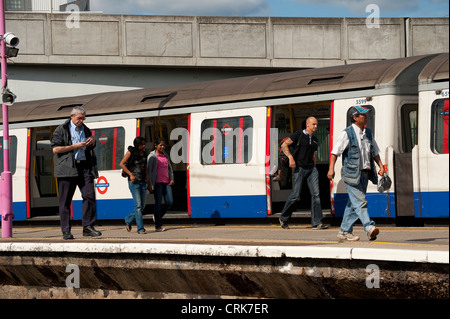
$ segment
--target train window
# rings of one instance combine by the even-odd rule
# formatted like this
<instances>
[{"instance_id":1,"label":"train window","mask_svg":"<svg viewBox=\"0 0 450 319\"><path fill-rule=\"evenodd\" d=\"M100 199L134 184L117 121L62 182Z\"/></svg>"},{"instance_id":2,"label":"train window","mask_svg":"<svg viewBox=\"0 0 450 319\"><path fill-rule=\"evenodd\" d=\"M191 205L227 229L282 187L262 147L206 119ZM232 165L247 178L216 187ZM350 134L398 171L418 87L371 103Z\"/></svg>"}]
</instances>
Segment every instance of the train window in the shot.
<instances>
[{"instance_id":1,"label":"train window","mask_svg":"<svg viewBox=\"0 0 450 319\"><path fill-rule=\"evenodd\" d=\"M370 129L372 132L373 136L375 136L375 110L373 106L371 105L364 105L364 107L369 109L370 111L367 116L367 123L366 127ZM347 112L347 126L351 126L350 115L349 113L351 108L349 108Z\"/></svg>"},{"instance_id":2,"label":"train window","mask_svg":"<svg viewBox=\"0 0 450 319\"><path fill-rule=\"evenodd\" d=\"M14 174L16 170L17 150L17 137L15 136L9 136L10 156L10 171L13 175ZM0 143L0 172L3 172L4 168L3 153L3 143ZM0 136L1 141L3 141L3 136Z\"/></svg>"},{"instance_id":3,"label":"train window","mask_svg":"<svg viewBox=\"0 0 450 319\"><path fill-rule=\"evenodd\" d=\"M433 102L431 112L431 149L434 153L439 154L449 154L449 142L448 144L449 128L448 122L449 120L449 99L438 99Z\"/></svg>"},{"instance_id":4,"label":"train window","mask_svg":"<svg viewBox=\"0 0 450 319\"><path fill-rule=\"evenodd\" d=\"M318 119L318 125L317 129L315 133L319 141L319 145L318 149L316 153L316 157L317 163L329 163L330 143L330 119Z\"/></svg>"},{"instance_id":5,"label":"train window","mask_svg":"<svg viewBox=\"0 0 450 319\"><path fill-rule=\"evenodd\" d=\"M148 144L149 142L149 147L148 151L153 151L154 149L154 145L153 145L157 138L162 137L165 139L166 143L166 152L170 151L170 138L169 140L170 134L169 129L167 124L165 121L161 121L161 119L155 117L152 124L148 124L146 127L146 131L145 136Z\"/></svg>"},{"instance_id":6,"label":"train window","mask_svg":"<svg viewBox=\"0 0 450 319\"><path fill-rule=\"evenodd\" d=\"M95 150L97 159L98 170L116 170L120 169L120 163L125 153L125 149L124 145L125 141L125 133L124 128L120 127L114 128L107 128L93 129L92 133L96 138L97 141Z\"/></svg>"},{"instance_id":7,"label":"train window","mask_svg":"<svg viewBox=\"0 0 450 319\"><path fill-rule=\"evenodd\" d=\"M417 143L417 136L418 130L417 123L417 116L418 104L406 104L401 107L401 124L402 146L403 152L407 153L411 152L413 148Z\"/></svg>"},{"instance_id":8,"label":"train window","mask_svg":"<svg viewBox=\"0 0 450 319\"><path fill-rule=\"evenodd\" d=\"M201 125L202 138L201 145L201 161L203 165L225 164L244 163L248 163L251 159L252 142L253 132L253 119L249 116L237 117L204 120Z\"/></svg>"}]
</instances>

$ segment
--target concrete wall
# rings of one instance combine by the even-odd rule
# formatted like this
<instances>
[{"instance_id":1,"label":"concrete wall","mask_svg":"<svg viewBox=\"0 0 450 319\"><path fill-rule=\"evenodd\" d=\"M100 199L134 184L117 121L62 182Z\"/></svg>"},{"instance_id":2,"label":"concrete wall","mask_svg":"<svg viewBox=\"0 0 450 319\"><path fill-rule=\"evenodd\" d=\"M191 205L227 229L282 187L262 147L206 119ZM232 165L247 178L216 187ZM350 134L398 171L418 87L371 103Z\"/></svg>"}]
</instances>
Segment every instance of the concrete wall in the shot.
<instances>
[{"instance_id":1,"label":"concrete wall","mask_svg":"<svg viewBox=\"0 0 450 319\"><path fill-rule=\"evenodd\" d=\"M7 29L20 37L20 55L14 59L15 63L48 64L87 64L131 66L135 65L185 67L257 67L261 68L282 67L296 68L317 67L373 60L397 58L405 56L448 51L449 39L448 18L407 19L401 18L381 18L379 28L368 28L365 18L314 18L218 17L148 16L81 14L78 29L74 22L75 17L65 14L7 13L6 20Z\"/></svg>"}]
</instances>

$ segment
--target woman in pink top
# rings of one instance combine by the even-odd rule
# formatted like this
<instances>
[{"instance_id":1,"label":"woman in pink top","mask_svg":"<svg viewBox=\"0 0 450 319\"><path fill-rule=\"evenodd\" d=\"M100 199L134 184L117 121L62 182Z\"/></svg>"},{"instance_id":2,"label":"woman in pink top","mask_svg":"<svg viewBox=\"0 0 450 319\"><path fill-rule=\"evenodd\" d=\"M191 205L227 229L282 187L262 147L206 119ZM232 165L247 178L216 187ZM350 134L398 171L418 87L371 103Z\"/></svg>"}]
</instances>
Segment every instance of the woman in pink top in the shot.
<instances>
[{"instance_id":1,"label":"woman in pink top","mask_svg":"<svg viewBox=\"0 0 450 319\"><path fill-rule=\"evenodd\" d=\"M173 171L168 154L165 151L166 144L164 138L158 138L155 142L155 150L149 154L147 163L149 180L148 189L151 193L153 192L155 200L154 217L155 227L156 231L162 231L166 230L162 226L162 219L166 212L173 204L172 185L174 184L173 175ZM163 196L165 204L162 206L162 200Z\"/></svg>"}]
</instances>

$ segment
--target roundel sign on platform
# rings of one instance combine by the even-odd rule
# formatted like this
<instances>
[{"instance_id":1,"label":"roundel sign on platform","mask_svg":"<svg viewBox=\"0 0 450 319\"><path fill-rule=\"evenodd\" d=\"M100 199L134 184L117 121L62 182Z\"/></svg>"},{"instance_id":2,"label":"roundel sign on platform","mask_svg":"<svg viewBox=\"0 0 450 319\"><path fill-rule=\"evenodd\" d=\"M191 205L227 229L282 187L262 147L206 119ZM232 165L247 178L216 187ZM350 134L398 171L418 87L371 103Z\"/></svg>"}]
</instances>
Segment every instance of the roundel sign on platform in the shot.
<instances>
[{"instance_id":1,"label":"roundel sign on platform","mask_svg":"<svg viewBox=\"0 0 450 319\"><path fill-rule=\"evenodd\" d=\"M95 184L95 188L96 187L98 192L103 195L104 194L106 193L109 187L109 184L107 180L104 176L100 176L97 181L97 184Z\"/></svg>"}]
</instances>

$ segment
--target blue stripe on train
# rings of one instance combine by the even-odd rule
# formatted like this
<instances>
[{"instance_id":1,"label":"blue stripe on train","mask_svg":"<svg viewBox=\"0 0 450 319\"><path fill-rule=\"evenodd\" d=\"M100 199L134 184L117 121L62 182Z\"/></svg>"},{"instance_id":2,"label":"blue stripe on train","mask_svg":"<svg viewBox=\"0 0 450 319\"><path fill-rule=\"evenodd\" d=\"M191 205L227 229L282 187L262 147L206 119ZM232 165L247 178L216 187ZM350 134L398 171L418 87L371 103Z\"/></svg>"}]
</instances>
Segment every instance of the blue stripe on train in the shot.
<instances>
[{"instance_id":1,"label":"blue stripe on train","mask_svg":"<svg viewBox=\"0 0 450 319\"><path fill-rule=\"evenodd\" d=\"M191 217L198 218L240 218L267 217L266 195L256 195L254 196L225 196L203 197L191 197ZM414 193L415 207L415 217L430 218L449 218L449 192L424 192L420 193ZM134 208L132 199L111 199L107 200L97 200L97 215L98 219L121 219L126 217ZM394 194L378 193L367 193L369 214L372 218L389 217L393 218L396 216ZM339 193L335 195L335 217L342 217L348 198L348 193ZM14 221L26 220L26 202L13 202ZM81 219L81 211L82 201L74 201L73 205L74 213L74 219ZM422 215L419 214L419 203L421 203ZM390 212L386 209L390 206Z\"/></svg>"},{"instance_id":2,"label":"blue stripe on train","mask_svg":"<svg viewBox=\"0 0 450 319\"><path fill-rule=\"evenodd\" d=\"M449 192L415 192L414 196L415 218L449 218ZM376 218L392 218L396 217L395 202L395 195L392 193L368 193L366 196L368 202L369 216ZM334 203L335 207L335 216L342 218L348 198L348 193L340 193L335 195L335 199ZM386 208L390 206L390 211ZM421 208L421 214L419 211Z\"/></svg>"},{"instance_id":3,"label":"blue stripe on train","mask_svg":"<svg viewBox=\"0 0 450 319\"><path fill-rule=\"evenodd\" d=\"M415 217L418 218L449 218L449 192L415 192L414 197ZM420 209L421 207L421 213Z\"/></svg>"},{"instance_id":4,"label":"blue stripe on train","mask_svg":"<svg viewBox=\"0 0 450 319\"><path fill-rule=\"evenodd\" d=\"M393 193L367 193L366 197L368 204L368 208L370 217L379 218L381 217L386 218L392 218L396 217L395 204L395 197ZM348 200L348 193L337 193L334 198L334 202L335 214L336 217L342 217Z\"/></svg>"},{"instance_id":5,"label":"blue stripe on train","mask_svg":"<svg viewBox=\"0 0 450 319\"><path fill-rule=\"evenodd\" d=\"M231 196L191 197L190 204L191 202L191 218L257 218L261 217L262 218L267 216L267 200L266 195L244 195L242 196Z\"/></svg>"},{"instance_id":6,"label":"blue stripe on train","mask_svg":"<svg viewBox=\"0 0 450 319\"><path fill-rule=\"evenodd\" d=\"M97 219L123 219L128 215L134 210L134 206L133 199L110 199L106 200L96 200L97 210ZM78 220L82 220L82 200L73 201L73 218Z\"/></svg>"},{"instance_id":7,"label":"blue stripe on train","mask_svg":"<svg viewBox=\"0 0 450 319\"><path fill-rule=\"evenodd\" d=\"M20 221L21 220L26 220L26 202L13 202L13 206L14 220Z\"/></svg>"},{"instance_id":8,"label":"blue stripe on train","mask_svg":"<svg viewBox=\"0 0 450 319\"><path fill-rule=\"evenodd\" d=\"M124 218L133 211L134 207L133 200L131 199L110 199L106 200L96 200L97 210L97 219L120 219ZM13 205L14 220L19 221L26 220L26 202L14 202ZM82 200L74 200L73 203L73 218L77 220L81 220L82 214Z\"/></svg>"}]
</instances>

